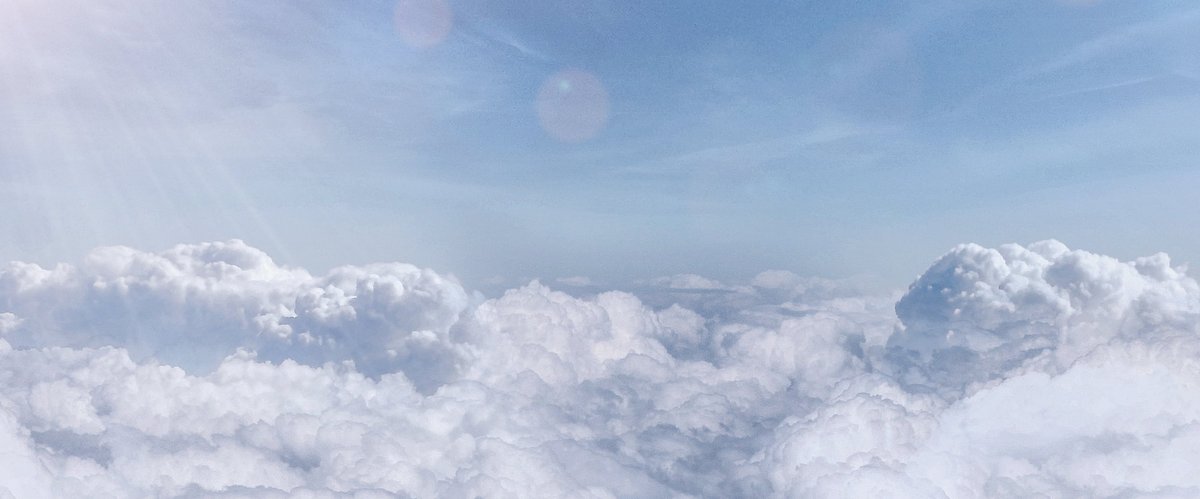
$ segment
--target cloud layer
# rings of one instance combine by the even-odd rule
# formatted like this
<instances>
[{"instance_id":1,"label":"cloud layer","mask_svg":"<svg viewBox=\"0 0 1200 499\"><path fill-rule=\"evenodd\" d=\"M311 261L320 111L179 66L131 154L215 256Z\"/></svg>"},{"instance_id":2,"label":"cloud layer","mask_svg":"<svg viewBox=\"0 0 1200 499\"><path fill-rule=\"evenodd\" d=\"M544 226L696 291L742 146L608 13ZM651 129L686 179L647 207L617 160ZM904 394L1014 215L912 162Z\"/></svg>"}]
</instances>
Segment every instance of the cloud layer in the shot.
<instances>
[{"instance_id":1,"label":"cloud layer","mask_svg":"<svg viewBox=\"0 0 1200 499\"><path fill-rule=\"evenodd\" d=\"M339 267L322 276L278 265L269 256L238 241L183 245L155 254L122 247L96 249L79 266L12 263L0 271L0 497L159 496L234 497L1044 497L1118 495L1177 497L1200 495L1191 457L1200 452L1199 285L1161 254L1126 262L1048 242L991 249L963 244L940 258L904 294L870 295L847 283L809 279L778 271L765 272L746 284L727 284L687 274L653 281L636 295L617 291L574 296L534 282L491 299L467 290L453 277L402 263Z\"/></svg>"}]
</instances>

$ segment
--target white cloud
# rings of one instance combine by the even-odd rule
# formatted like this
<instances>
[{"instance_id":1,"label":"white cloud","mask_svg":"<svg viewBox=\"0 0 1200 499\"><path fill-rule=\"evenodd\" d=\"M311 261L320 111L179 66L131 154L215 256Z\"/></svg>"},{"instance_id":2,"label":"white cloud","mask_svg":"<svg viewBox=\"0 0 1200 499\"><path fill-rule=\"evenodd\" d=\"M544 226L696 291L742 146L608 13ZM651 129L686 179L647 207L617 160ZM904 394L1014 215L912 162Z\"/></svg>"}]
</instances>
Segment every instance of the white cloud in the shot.
<instances>
[{"instance_id":1,"label":"white cloud","mask_svg":"<svg viewBox=\"0 0 1200 499\"><path fill-rule=\"evenodd\" d=\"M1068 248L1054 241L990 249L964 244L941 257L902 297L864 294L853 285L767 271L746 284L721 284L694 275L667 279L638 296L616 291L578 298L535 282L487 300L439 273L402 264L340 267L323 276L277 265L263 252L234 241L176 247L156 254L118 247L95 250L79 266L11 263L0 272L0 444L0 497L106 496L352 497L515 496L525 497L830 496L999 497L1197 494L1200 488L1189 463L1200 449L1197 342L1200 286L1162 254L1127 262Z\"/></svg>"},{"instance_id":2,"label":"white cloud","mask_svg":"<svg viewBox=\"0 0 1200 499\"><path fill-rule=\"evenodd\" d=\"M155 255L121 247L101 248L89 254L81 266L60 265L50 269L17 262L0 271L0 289L11 315L4 322L9 342L17 346L90 346L117 345L129 350L136 360L152 357L189 368L210 368L239 347L253 348L274 361L289 358L312 363L353 359L362 371L375 375L401 369L417 382L433 382L451 353L437 349L471 299L455 279L401 263L337 268L324 277L313 277L304 270L279 267L265 253L236 241L179 246Z\"/></svg>"},{"instance_id":3,"label":"white cloud","mask_svg":"<svg viewBox=\"0 0 1200 499\"><path fill-rule=\"evenodd\" d=\"M960 385L1003 377L1036 364L1049 373L1058 373L1089 352L1115 342L1143 341L1161 342L1194 335L1200 316L1200 287L1180 269L1173 268L1165 253L1126 262L1078 250L1072 251L1054 240L1023 247L1009 244L993 250L973 245L960 245L933 265L897 304L896 310L905 327L889 340L894 354L914 356L921 360L901 366L912 379L930 378L934 384Z\"/></svg>"}]
</instances>

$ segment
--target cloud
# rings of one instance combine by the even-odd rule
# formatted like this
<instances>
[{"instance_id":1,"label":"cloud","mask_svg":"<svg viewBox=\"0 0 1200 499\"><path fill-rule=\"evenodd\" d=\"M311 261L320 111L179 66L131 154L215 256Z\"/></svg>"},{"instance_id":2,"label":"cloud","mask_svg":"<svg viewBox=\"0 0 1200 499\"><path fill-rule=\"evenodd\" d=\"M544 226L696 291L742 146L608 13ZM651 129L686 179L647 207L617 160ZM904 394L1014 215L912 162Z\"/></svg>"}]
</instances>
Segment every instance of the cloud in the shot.
<instances>
[{"instance_id":1,"label":"cloud","mask_svg":"<svg viewBox=\"0 0 1200 499\"><path fill-rule=\"evenodd\" d=\"M1184 496L1200 493L1190 462L1200 447L1197 342L1200 286L1161 254L1124 262L1050 241L994 248L962 244L939 259L903 294L869 293L854 283L805 278L781 271L764 272L747 283L722 283L691 274L653 281L636 294L616 291L576 297L534 281L490 299L466 290L452 277L401 263L338 267L321 276L283 265L240 241L182 245L155 254L122 247L97 249L77 265L40 266L16 261L0 270L0 400L0 496L407 497L817 497L886 495L895 497Z\"/></svg>"},{"instance_id":2,"label":"cloud","mask_svg":"<svg viewBox=\"0 0 1200 499\"><path fill-rule=\"evenodd\" d=\"M61 265L49 269L16 261L0 271L0 288L9 316L2 322L8 341L19 347L59 346L86 347L117 345L127 349L137 361L152 358L189 368L209 369L238 348L251 348L270 360L296 359L303 362L354 361L360 370L375 375L408 368L409 377L424 383L451 353L436 350L471 299L455 279L409 265L389 264L337 268L318 278L301 269L280 267L264 252L235 241L178 246L160 253L146 253L123 247L97 248L79 266Z\"/></svg>"},{"instance_id":3,"label":"cloud","mask_svg":"<svg viewBox=\"0 0 1200 499\"><path fill-rule=\"evenodd\" d=\"M1055 375L1096 349L1131 341L1163 342L1193 335L1200 317L1200 287L1179 268L1173 268L1167 255L1161 253L1129 262L1072 249L1052 240L1023 247L1011 244L992 250L975 245L961 245L934 264L896 305L896 312L905 326L888 340L894 354L915 355L915 361L905 366L909 375L926 378L935 385L956 385L1002 377L1036 364Z\"/></svg>"},{"instance_id":4,"label":"cloud","mask_svg":"<svg viewBox=\"0 0 1200 499\"><path fill-rule=\"evenodd\" d=\"M565 286L574 287L584 287L591 286L595 284L591 279L585 276L570 276L557 279L554 281Z\"/></svg>"}]
</instances>

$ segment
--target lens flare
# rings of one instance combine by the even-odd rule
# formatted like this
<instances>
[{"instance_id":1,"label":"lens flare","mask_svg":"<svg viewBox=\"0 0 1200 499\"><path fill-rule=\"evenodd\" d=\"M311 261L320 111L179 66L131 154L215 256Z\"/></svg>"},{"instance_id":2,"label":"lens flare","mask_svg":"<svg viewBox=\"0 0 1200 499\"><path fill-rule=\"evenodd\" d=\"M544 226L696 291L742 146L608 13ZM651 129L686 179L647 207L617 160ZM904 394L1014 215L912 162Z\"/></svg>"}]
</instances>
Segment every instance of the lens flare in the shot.
<instances>
[{"instance_id":1,"label":"lens flare","mask_svg":"<svg viewBox=\"0 0 1200 499\"><path fill-rule=\"evenodd\" d=\"M609 104L608 95L601 81L594 75L586 71L575 69L567 69L554 74L543 83L538 92L535 106L540 124L547 133L557 140L570 143L583 142L593 137L603 129L609 118Z\"/></svg>"},{"instance_id":2,"label":"lens flare","mask_svg":"<svg viewBox=\"0 0 1200 499\"><path fill-rule=\"evenodd\" d=\"M453 13L448 4L445 0L399 0L396 5L394 13L395 29L402 40L409 45L418 48L426 48L434 46L442 42L447 37L453 26Z\"/></svg>"}]
</instances>

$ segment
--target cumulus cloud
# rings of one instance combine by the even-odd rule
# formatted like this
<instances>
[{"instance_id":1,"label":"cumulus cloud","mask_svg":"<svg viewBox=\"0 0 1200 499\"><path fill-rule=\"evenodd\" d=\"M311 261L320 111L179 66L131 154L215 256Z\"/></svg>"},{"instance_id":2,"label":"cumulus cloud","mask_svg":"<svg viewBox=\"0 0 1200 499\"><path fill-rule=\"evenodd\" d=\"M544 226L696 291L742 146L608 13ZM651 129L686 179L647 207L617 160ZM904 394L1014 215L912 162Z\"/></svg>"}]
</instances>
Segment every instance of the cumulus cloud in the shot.
<instances>
[{"instance_id":1,"label":"cumulus cloud","mask_svg":"<svg viewBox=\"0 0 1200 499\"><path fill-rule=\"evenodd\" d=\"M1093 350L1131 342L1162 344L1194 336L1200 323L1200 288L1181 268L1172 268L1168 255L1158 254L1128 262L1069 248L1056 241L1044 241L1025 247L1009 244L993 250L970 244L957 247L934 264L896 305L896 312L905 326L888 340L893 354L909 358L895 364L904 369L905 378L939 387L961 389L965 384L1002 378L1034 366L1055 375Z\"/></svg>"},{"instance_id":2,"label":"cumulus cloud","mask_svg":"<svg viewBox=\"0 0 1200 499\"><path fill-rule=\"evenodd\" d=\"M78 266L61 264L50 269L16 261L0 271L0 302L7 311L0 325L11 345L22 347L59 346L77 347L118 346L128 350L137 361L150 358L191 369L210 369L238 348L250 348L271 361L289 358L309 363L345 360L354 361L360 370L375 375L407 368L410 377L424 382L451 353L425 350L438 346L472 299L454 278L405 264L382 264L337 268L318 278L303 270L279 266L264 252L235 241L177 246L161 253L147 253L124 247L98 248Z\"/></svg>"},{"instance_id":3,"label":"cumulus cloud","mask_svg":"<svg viewBox=\"0 0 1200 499\"><path fill-rule=\"evenodd\" d=\"M1200 492L1190 461L1200 449L1199 285L1163 254L1125 262L1048 242L991 249L965 244L942 256L904 293L869 293L860 285L768 271L745 283L728 284L690 274L651 281L637 293L568 294L535 281L491 299L465 289L454 277L405 264L348 265L319 276L283 265L239 241L178 246L156 254L122 247L96 249L78 265L10 263L0 274L0 497L474 497L931 497L1192 496Z\"/></svg>"}]
</instances>

